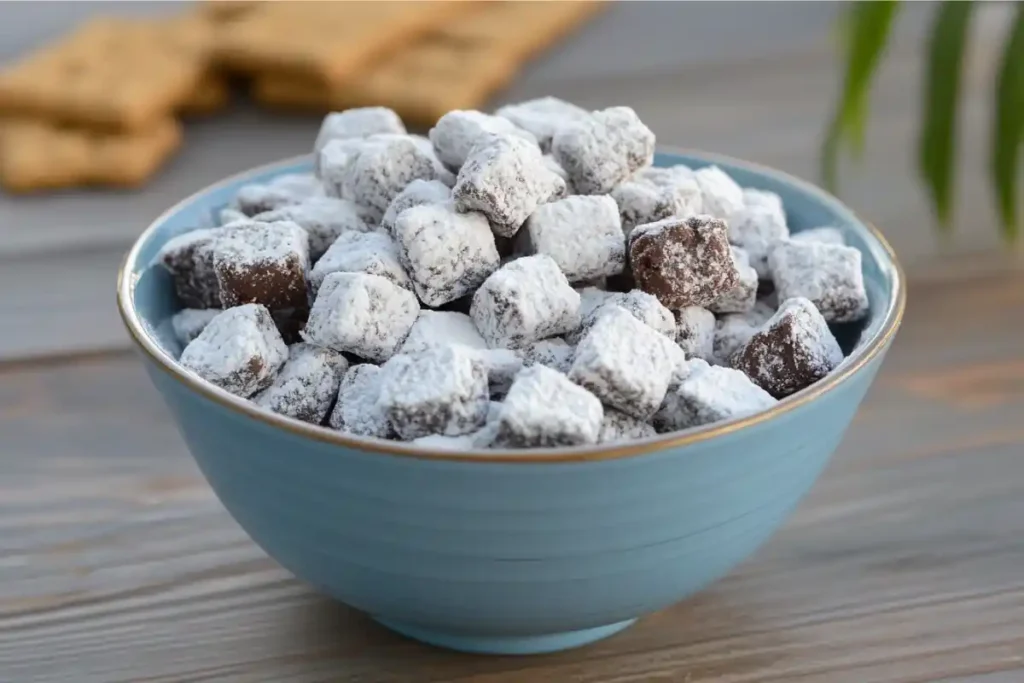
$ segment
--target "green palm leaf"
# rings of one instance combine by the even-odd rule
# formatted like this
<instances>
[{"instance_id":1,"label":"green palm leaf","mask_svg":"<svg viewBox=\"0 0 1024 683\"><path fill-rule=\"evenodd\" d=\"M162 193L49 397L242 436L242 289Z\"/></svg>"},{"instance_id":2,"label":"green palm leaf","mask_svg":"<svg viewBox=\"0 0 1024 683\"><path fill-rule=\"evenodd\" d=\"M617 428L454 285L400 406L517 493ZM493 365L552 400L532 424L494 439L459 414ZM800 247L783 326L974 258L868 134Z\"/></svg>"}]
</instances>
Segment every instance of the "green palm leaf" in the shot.
<instances>
[{"instance_id":1,"label":"green palm leaf","mask_svg":"<svg viewBox=\"0 0 1024 683\"><path fill-rule=\"evenodd\" d=\"M991 143L991 167L1004 236L1011 241L1015 240L1018 232L1017 197L1016 181L1019 168L1019 153L1024 141L1024 3L1018 3L1017 16L1011 29L996 85L996 104Z\"/></svg>"},{"instance_id":2,"label":"green palm leaf","mask_svg":"<svg viewBox=\"0 0 1024 683\"><path fill-rule=\"evenodd\" d=\"M942 227L949 229L953 196L952 189L956 148L957 104L961 75L961 66L973 3L948 0L938 8L931 34L924 93L922 132L919 142L919 169L930 192L938 220Z\"/></svg>"}]
</instances>

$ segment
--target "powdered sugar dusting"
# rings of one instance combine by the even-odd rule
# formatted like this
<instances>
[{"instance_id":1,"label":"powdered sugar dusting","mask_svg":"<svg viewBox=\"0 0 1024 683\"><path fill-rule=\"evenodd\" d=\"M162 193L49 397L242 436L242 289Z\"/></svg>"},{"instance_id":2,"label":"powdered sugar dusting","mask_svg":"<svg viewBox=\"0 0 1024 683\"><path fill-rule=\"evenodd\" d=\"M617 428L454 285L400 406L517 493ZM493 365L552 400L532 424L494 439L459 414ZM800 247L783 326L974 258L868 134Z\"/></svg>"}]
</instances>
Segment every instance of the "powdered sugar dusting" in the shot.
<instances>
[{"instance_id":1,"label":"powdered sugar dusting","mask_svg":"<svg viewBox=\"0 0 1024 683\"><path fill-rule=\"evenodd\" d=\"M540 206L530 215L525 227L531 252L549 255L553 258L570 282L578 282L621 273L625 265L625 240L623 236L618 209L614 201L607 195L594 196L572 196Z\"/></svg>"},{"instance_id":2,"label":"powdered sugar dusting","mask_svg":"<svg viewBox=\"0 0 1024 683\"><path fill-rule=\"evenodd\" d=\"M809 299L828 322L852 322L864 317L868 310L868 300L863 278L861 251L851 247L815 241L787 241L776 243L769 254L769 263L779 300L800 297Z\"/></svg>"},{"instance_id":3,"label":"powdered sugar dusting","mask_svg":"<svg viewBox=\"0 0 1024 683\"><path fill-rule=\"evenodd\" d=\"M535 365L520 372L501 406L494 443L495 447L530 448L568 446L597 443L603 418L603 409L599 400L588 391L570 381L565 375L542 365Z\"/></svg>"},{"instance_id":4,"label":"powdered sugar dusting","mask_svg":"<svg viewBox=\"0 0 1024 683\"><path fill-rule=\"evenodd\" d=\"M290 346L288 359L272 384L253 398L256 404L274 412L313 424L320 424L326 416L338 392L342 376L348 368L348 363L342 355L330 350L300 343Z\"/></svg>"}]
</instances>

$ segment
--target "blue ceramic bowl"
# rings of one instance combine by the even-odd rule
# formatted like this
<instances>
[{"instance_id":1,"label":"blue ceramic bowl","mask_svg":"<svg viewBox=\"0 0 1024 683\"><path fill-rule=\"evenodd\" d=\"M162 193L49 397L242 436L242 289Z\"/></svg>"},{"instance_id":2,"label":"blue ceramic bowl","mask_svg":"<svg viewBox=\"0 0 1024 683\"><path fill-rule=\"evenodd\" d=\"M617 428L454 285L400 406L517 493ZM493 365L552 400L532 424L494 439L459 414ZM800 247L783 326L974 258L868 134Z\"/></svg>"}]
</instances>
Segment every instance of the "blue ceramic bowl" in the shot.
<instances>
[{"instance_id":1,"label":"blue ceramic bowl","mask_svg":"<svg viewBox=\"0 0 1024 683\"><path fill-rule=\"evenodd\" d=\"M793 232L826 224L841 227L849 243L861 251L871 307L867 326L856 332L856 348L830 377L753 416L625 444L529 451L437 452L398 443L354 437L270 414L182 370L167 322L177 305L169 276L148 265L168 238L210 222L213 211L227 203L242 184L311 169L309 159L283 161L233 177L180 202L148 227L128 253L118 282L118 302L125 325L142 353L148 373L169 406L196 461L224 506L258 545L295 575L400 633L440 646L482 653L539 653L575 647L618 632L637 618L673 604L726 574L766 542L813 484L842 437L881 364L901 320L906 293L899 266L884 239L837 200L809 184L770 169L711 155L662 153L655 164L719 165L741 184L781 194Z\"/></svg>"}]
</instances>

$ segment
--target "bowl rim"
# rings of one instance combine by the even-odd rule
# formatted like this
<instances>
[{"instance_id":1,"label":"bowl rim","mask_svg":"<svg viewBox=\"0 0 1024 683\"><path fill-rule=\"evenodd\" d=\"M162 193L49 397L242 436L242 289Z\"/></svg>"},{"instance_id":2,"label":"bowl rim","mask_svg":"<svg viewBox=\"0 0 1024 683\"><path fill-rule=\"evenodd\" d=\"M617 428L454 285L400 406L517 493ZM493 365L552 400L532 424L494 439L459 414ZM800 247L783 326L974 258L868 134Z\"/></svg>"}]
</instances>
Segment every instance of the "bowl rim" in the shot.
<instances>
[{"instance_id":1,"label":"bowl rim","mask_svg":"<svg viewBox=\"0 0 1024 683\"><path fill-rule=\"evenodd\" d=\"M804 405L844 384L884 350L901 324L906 305L906 280L904 272L890 244L873 224L863 220L837 198L810 182L776 169L725 155L694 149L667 146L656 149L661 154L697 156L709 162L736 166L786 182L851 217L876 239L887 258L892 281L883 321L871 338L857 347L838 370L812 385L781 400L769 409L746 416L648 438L610 444L537 449L485 449L463 450L427 449L409 443L349 435L332 429L299 421L260 408L250 401L202 380L185 369L162 349L146 330L135 310L134 293L138 278L135 274L139 253L154 231L170 217L205 195L260 175L307 161L311 155L299 155L261 165L232 175L192 193L163 212L144 229L126 253L119 270L117 281L117 306L123 322L133 342L158 368L187 388L231 411L294 435L345 448L379 454L420 459L485 463L560 463L611 460L640 456L696 444L766 422Z\"/></svg>"}]
</instances>

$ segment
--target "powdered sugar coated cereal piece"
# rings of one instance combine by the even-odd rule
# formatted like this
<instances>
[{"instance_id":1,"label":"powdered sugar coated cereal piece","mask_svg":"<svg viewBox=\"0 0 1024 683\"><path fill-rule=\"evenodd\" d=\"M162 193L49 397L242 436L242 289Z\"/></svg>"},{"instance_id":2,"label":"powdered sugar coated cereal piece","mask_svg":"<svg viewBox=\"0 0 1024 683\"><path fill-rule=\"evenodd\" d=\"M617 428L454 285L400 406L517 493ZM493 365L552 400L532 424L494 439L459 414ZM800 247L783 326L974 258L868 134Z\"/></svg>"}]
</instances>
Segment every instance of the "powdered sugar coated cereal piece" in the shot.
<instances>
[{"instance_id":1,"label":"powdered sugar coated cereal piece","mask_svg":"<svg viewBox=\"0 0 1024 683\"><path fill-rule=\"evenodd\" d=\"M607 292L593 288L586 288L581 291L581 323L579 328L567 335L567 340L572 344L578 343L605 309L611 306L621 307L645 324L672 340L676 338L676 323L672 313L659 302L655 297L640 290L632 290L628 293L618 292Z\"/></svg>"},{"instance_id":2,"label":"powdered sugar coated cereal piece","mask_svg":"<svg viewBox=\"0 0 1024 683\"><path fill-rule=\"evenodd\" d=\"M486 215L495 234L505 237L513 236L538 206L564 191L564 181L547 168L536 145L513 135L495 135L487 138L475 145L460 170L452 195L458 211L478 211Z\"/></svg>"},{"instance_id":3,"label":"powdered sugar coated cereal piece","mask_svg":"<svg viewBox=\"0 0 1024 683\"><path fill-rule=\"evenodd\" d=\"M176 339L185 347L202 332L211 320L222 312L222 309L183 309L174 314L171 319L172 329Z\"/></svg>"},{"instance_id":4,"label":"powdered sugar coated cereal piece","mask_svg":"<svg viewBox=\"0 0 1024 683\"><path fill-rule=\"evenodd\" d=\"M405 289L412 291L412 282L400 262L397 244L386 234L379 232L346 232L339 236L310 272L309 279L311 291L315 294L326 276L334 272L360 272L384 277L396 285Z\"/></svg>"},{"instance_id":5,"label":"powdered sugar coated cereal piece","mask_svg":"<svg viewBox=\"0 0 1024 683\"><path fill-rule=\"evenodd\" d=\"M432 180L436 177L432 160L407 136L389 135L379 135L368 138L359 150L346 158L343 168L336 170L322 165L322 174L326 177L337 178L339 182L328 185L327 189L344 199L348 199L375 212L375 219L379 221L392 201L408 184L417 179Z\"/></svg>"},{"instance_id":6,"label":"powdered sugar coated cereal piece","mask_svg":"<svg viewBox=\"0 0 1024 683\"><path fill-rule=\"evenodd\" d=\"M571 195L576 194L569 181L568 175L563 167L555 160L553 156L549 154L544 154L543 159L544 165L564 182L564 187L561 192L553 196L553 199L560 199Z\"/></svg>"},{"instance_id":7,"label":"powdered sugar coated cereal piece","mask_svg":"<svg viewBox=\"0 0 1024 683\"><path fill-rule=\"evenodd\" d=\"M473 291L492 273L499 268L500 258L486 217L477 212L459 213L451 203L419 205L405 210L397 217L392 231L399 246L400 259L412 279L416 294L428 306L437 307L455 300Z\"/></svg>"},{"instance_id":8,"label":"powdered sugar coated cereal piece","mask_svg":"<svg viewBox=\"0 0 1024 683\"><path fill-rule=\"evenodd\" d=\"M433 145L428 137L421 135L410 135L410 138L424 154L431 158L434 167L436 179L449 188L453 187L456 181L456 176L439 158Z\"/></svg>"},{"instance_id":9,"label":"powdered sugar coated cereal piece","mask_svg":"<svg viewBox=\"0 0 1024 683\"><path fill-rule=\"evenodd\" d=\"M563 338L556 337L537 341L520 348L519 352L523 359L524 365L528 367L537 364L543 365L563 373L567 374L571 368L575 347L571 346Z\"/></svg>"},{"instance_id":10,"label":"powdered sugar coated cereal piece","mask_svg":"<svg viewBox=\"0 0 1024 683\"><path fill-rule=\"evenodd\" d=\"M478 330L492 347L516 349L538 340L567 333L579 326L580 295L573 290L553 259L541 254L521 258L507 264L488 277L473 296L470 314Z\"/></svg>"},{"instance_id":11,"label":"powdered sugar coated cereal piece","mask_svg":"<svg viewBox=\"0 0 1024 683\"><path fill-rule=\"evenodd\" d=\"M301 334L303 339L310 343L378 362L389 359L405 338L418 316L419 303L411 292L396 285L386 278L371 274L338 272L327 275L322 283L309 315L307 323Z\"/></svg>"},{"instance_id":12,"label":"powdered sugar coated cereal piece","mask_svg":"<svg viewBox=\"0 0 1024 683\"><path fill-rule=\"evenodd\" d=\"M535 365L520 372L502 404L497 423L497 433L494 439L494 447L523 448L538 448L592 444L597 442L603 419L603 409L597 397L569 380L565 375L542 365Z\"/></svg>"},{"instance_id":13,"label":"powdered sugar coated cereal piece","mask_svg":"<svg viewBox=\"0 0 1024 683\"><path fill-rule=\"evenodd\" d=\"M478 433L480 430L468 434L457 436L448 436L440 434L432 434L414 439L410 442L414 445L429 449L435 449L443 451L467 451L487 446L478 445Z\"/></svg>"},{"instance_id":14,"label":"powdered sugar coated cereal piece","mask_svg":"<svg viewBox=\"0 0 1024 683\"><path fill-rule=\"evenodd\" d=\"M795 241L813 241L839 245L846 245L845 237L839 228L828 226L814 228L805 230L793 234L789 237Z\"/></svg>"},{"instance_id":15,"label":"powdered sugar coated cereal piece","mask_svg":"<svg viewBox=\"0 0 1024 683\"><path fill-rule=\"evenodd\" d=\"M710 361L714 358L714 338L716 321L713 313L703 307L695 306L690 306L675 311L677 330L677 342L684 351L687 358L697 358Z\"/></svg>"},{"instance_id":16,"label":"powdered sugar coated cereal piece","mask_svg":"<svg viewBox=\"0 0 1024 683\"><path fill-rule=\"evenodd\" d=\"M607 195L587 196L577 195L539 206L529 217L524 227L530 251L548 255L555 261L571 283L622 273L625 263L625 245L618 209L613 199Z\"/></svg>"},{"instance_id":17,"label":"powdered sugar coated cereal piece","mask_svg":"<svg viewBox=\"0 0 1024 683\"><path fill-rule=\"evenodd\" d=\"M453 170L458 170L465 162L474 146L493 135L512 135L536 146L538 140L530 133L520 128L505 118L473 110L453 110L442 116L428 134L438 156L443 163Z\"/></svg>"},{"instance_id":18,"label":"powdered sugar coated cereal piece","mask_svg":"<svg viewBox=\"0 0 1024 683\"><path fill-rule=\"evenodd\" d=\"M774 398L755 384L743 373L733 369L717 366L709 366L695 371L682 381L667 398L655 417L655 425L659 432L670 432L749 415L769 408L777 402Z\"/></svg>"},{"instance_id":19,"label":"powdered sugar coated cereal piece","mask_svg":"<svg viewBox=\"0 0 1024 683\"><path fill-rule=\"evenodd\" d=\"M172 238L166 242L154 260L171 274L178 299L183 306L191 308L220 308L221 304L219 285L214 267L214 247L222 232L214 228L209 228L190 231Z\"/></svg>"},{"instance_id":20,"label":"powdered sugar coated cereal piece","mask_svg":"<svg viewBox=\"0 0 1024 683\"><path fill-rule=\"evenodd\" d=\"M636 171L650 164L653 160L655 140L654 133L641 122L634 110L628 107L613 107L594 112L590 116L570 121L556 131L552 143L552 152L555 158L566 171L574 189L581 194L606 194Z\"/></svg>"},{"instance_id":21,"label":"powdered sugar coated cereal piece","mask_svg":"<svg viewBox=\"0 0 1024 683\"><path fill-rule=\"evenodd\" d=\"M284 206L299 203L311 197L323 194L323 187L315 175L305 173L280 175L265 183L253 183L242 186L238 191L234 200L234 208L249 217Z\"/></svg>"},{"instance_id":22,"label":"powdered sugar coated cereal piece","mask_svg":"<svg viewBox=\"0 0 1024 683\"><path fill-rule=\"evenodd\" d=\"M214 246L213 263L219 286L221 301L226 308L247 303L260 303L272 311L284 309L302 309L308 306L307 276L309 269L309 233L291 221L267 223L251 221L223 229Z\"/></svg>"},{"instance_id":23,"label":"powdered sugar coated cereal piece","mask_svg":"<svg viewBox=\"0 0 1024 683\"><path fill-rule=\"evenodd\" d=\"M563 100L547 96L501 107L494 113L509 120L519 127L533 134L542 150L546 151L550 149L555 133L568 122L589 117L589 111Z\"/></svg>"},{"instance_id":24,"label":"powdered sugar coated cereal piece","mask_svg":"<svg viewBox=\"0 0 1024 683\"><path fill-rule=\"evenodd\" d=\"M722 315L715 323L713 360L716 364L730 366L733 355L744 346L747 342L774 314L775 308L762 301L758 301L750 311L742 313Z\"/></svg>"},{"instance_id":25,"label":"powdered sugar coated cereal piece","mask_svg":"<svg viewBox=\"0 0 1024 683\"><path fill-rule=\"evenodd\" d=\"M805 298L792 298L784 301L773 317L747 343L733 360L733 367L746 373L755 383L777 398L782 398L808 386L824 377L842 362L843 354L825 319L811 301Z\"/></svg>"},{"instance_id":26,"label":"powdered sugar coated cereal piece","mask_svg":"<svg viewBox=\"0 0 1024 683\"><path fill-rule=\"evenodd\" d=\"M403 354L416 353L439 346L453 345L476 349L488 349L487 344L476 328L471 318L464 313L448 311L421 310L417 319L399 350Z\"/></svg>"},{"instance_id":27,"label":"powdered sugar coated cereal piece","mask_svg":"<svg viewBox=\"0 0 1024 683\"><path fill-rule=\"evenodd\" d=\"M782 199L777 193L753 188L743 188L743 196L744 206L749 208L754 206L763 207L778 212L782 213L784 218L784 208Z\"/></svg>"},{"instance_id":28,"label":"powdered sugar coated cereal piece","mask_svg":"<svg viewBox=\"0 0 1024 683\"><path fill-rule=\"evenodd\" d=\"M775 243L786 239L789 235L786 219L780 202L766 201L762 203L749 203L735 215L729 225L729 239L733 244L741 247L747 252L750 264L756 271L760 279L767 279L772 276L768 264L768 253Z\"/></svg>"},{"instance_id":29,"label":"powdered sugar coated cereal piece","mask_svg":"<svg viewBox=\"0 0 1024 683\"><path fill-rule=\"evenodd\" d=\"M515 377L524 368L524 360L518 352L507 349L470 349L470 355L484 367L487 375L490 394L492 398L505 395L513 382Z\"/></svg>"},{"instance_id":30,"label":"powdered sugar coated cereal piece","mask_svg":"<svg viewBox=\"0 0 1024 683\"><path fill-rule=\"evenodd\" d=\"M712 165L694 171L694 178L701 190L702 196L702 211L714 217L728 222L745 206L743 190L730 176L717 166Z\"/></svg>"},{"instance_id":31,"label":"powdered sugar coated cereal piece","mask_svg":"<svg viewBox=\"0 0 1024 683\"><path fill-rule=\"evenodd\" d=\"M289 347L288 359L271 385L252 399L256 404L274 412L313 424L322 424L338 392L342 376L348 368L348 361L338 352L301 343Z\"/></svg>"},{"instance_id":32,"label":"powdered sugar coated cereal piece","mask_svg":"<svg viewBox=\"0 0 1024 683\"><path fill-rule=\"evenodd\" d=\"M209 322L202 332L186 346L179 360L182 366L194 372L205 380L233 394L247 398L270 385L278 371L287 359L288 349L281 337L268 310L261 305L248 304L226 310Z\"/></svg>"},{"instance_id":33,"label":"powdered sugar coated cereal piece","mask_svg":"<svg viewBox=\"0 0 1024 683\"><path fill-rule=\"evenodd\" d=\"M247 220L248 218L246 215L236 208L231 206L224 206L216 215L216 222L218 226L223 227L235 222Z\"/></svg>"},{"instance_id":34,"label":"powdered sugar coated cereal piece","mask_svg":"<svg viewBox=\"0 0 1024 683\"><path fill-rule=\"evenodd\" d=\"M862 257L859 250L847 246L814 241L787 241L775 243L770 252L768 259L778 299L784 301L791 298L802 297L809 299L828 322L850 322L862 319L867 314L869 305L862 272Z\"/></svg>"},{"instance_id":35,"label":"powdered sugar coated cereal piece","mask_svg":"<svg viewBox=\"0 0 1024 683\"><path fill-rule=\"evenodd\" d=\"M676 358L670 340L642 323L623 308L612 307L603 312L577 347L569 374L569 378L590 391L604 403L641 420L647 420L656 412L664 397L675 366Z\"/></svg>"},{"instance_id":36,"label":"powdered sugar coated cereal piece","mask_svg":"<svg viewBox=\"0 0 1024 683\"><path fill-rule=\"evenodd\" d=\"M395 434L384 409L378 401L383 375L382 368L371 364L360 364L352 367L345 373L341 381L335 406L329 418L329 426L336 430L359 436L367 436L388 439L395 439Z\"/></svg>"},{"instance_id":37,"label":"powdered sugar coated cereal piece","mask_svg":"<svg viewBox=\"0 0 1024 683\"><path fill-rule=\"evenodd\" d=\"M309 255L311 263L316 263L341 234L348 232L369 232L373 227L366 222L370 217L366 211L353 202L333 197L317 196L306 200L300 203L286 206L254 216L252 220L269 223L288 221L297 224L307 232L309 239Z\"/></svg>"},{"instance_id":38,"label":"powdered sugar coated cereal piece","mask_svg":"<svg viewBox=\"0 0 1024 683\"><path fill-rule=\"evenodd\" d=\"M416 179L404 188L389 205L380 222L380 227L387 232L392 232L395 219L406 209L425 204L446 203L451 199L451 190L439 180L428 180Z\"/></svg>"},{"instance_id":39,"label":"powdered sugar coated cereal piece","mask_svg":"<svg viewBox=\"0 0 1024 683\"><path fill-rule=\"evenodd\" d=\"M386 370L379 399L399 437L406 441L433 434L457 436L473 432L485 424L489 403L486 370L465 347L445 346L428 349L416 354L404 354L394 357Z\"/></svg>"},{"instance_id":40,"label":"powdered sugar coated cereal piece","mask_svg":"<svg viewBox=\"0 0 1024 683\"><path fill-rule=\"evenodd\" d=\"M340 197L342 192L341 186L347 166L355 159L368 142L363 138L341 138L327 141L314 155L314 174L321 181L324 194L329 196Z\"/></svg>"},{"instance_id":41,"label":"powdered sugar coated cereal piece","mask_svg":"<svg viewBox=\"0 0 1024 683\"><path fill-rule=\"evenodd\" d=\"M597 443L612 443L647 438L658 434L652 425L612 408L605 407L603 420Z\"/></svg>"},{"instance_id":42,"label":"powdered sugar coated cereal piece","mask_svg":"<svg viewBox=\"0 0 1024 683\"><path fill-rule=\"evenodd\" d=\"M671 218L637 227L629 237L629 256L633 274L640 289L657 297L667 308L676 309L694 305L707 307L738 284L739 274L731 253L726 225L723 221L704 214L685 218Z\"/></svg>"},{"instance_id":43,"label":"powdered sugar coated cereal piece","mask_svg":"<svg viewBox=\"0 0 1024 683\"><path fill-rule=\"evenodd\" d=\"M733 246L731 251L739 276L737 285L725 293L717 300L708 307L715 314L734 313L739 313L751 310L756 302L759 283L758 274L749 262L749 257L744 249Z\"/></svg>"},{"instance_id":44,"label":"powdered sugar coated cereal piece","mask_svg":"<svg viewBox=\"0 0 1024 683\"><path fill-rule=\"evenodd\" d=\"M623 232L628 236L636 226L655 222L676 216L680 217L700 213L702 206L702 195L692 175L679 179L665 179L673 181L657 183L642 177L635 176L614 188L611 194L619 208Z\"/></svg>"},{"instance_id":45,"label":"powdered sugar coated cereal piece","mask_svg":"<svg viewBox=\"0 0 1024 683\"><path fill-rule=\"evenodd\" d=\"M399 115L387 107L361 107L327 114L323 120L314 144L314 152L318 153L329 142L336 139L363 138L376 134L406 134L406 128Z\"/></svg>"}]
</instances>

